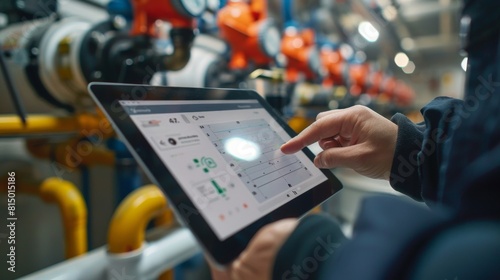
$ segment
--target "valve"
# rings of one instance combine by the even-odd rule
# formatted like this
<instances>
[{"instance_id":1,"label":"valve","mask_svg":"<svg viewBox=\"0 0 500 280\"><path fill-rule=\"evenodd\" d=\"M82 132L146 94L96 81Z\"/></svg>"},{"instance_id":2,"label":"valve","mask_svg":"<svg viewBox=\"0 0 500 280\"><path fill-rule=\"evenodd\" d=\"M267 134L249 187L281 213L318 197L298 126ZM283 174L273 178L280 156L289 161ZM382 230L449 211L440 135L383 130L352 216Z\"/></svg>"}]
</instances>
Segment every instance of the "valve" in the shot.
<instances>
[{"instance_id":1,"label":"valve","mask_svg":"<svg viewBox=\"0 0 500 280\"><path fill-rule=\"evenodd\" d=\"M264 67L273 61L274 57L279 53L280 39L281 41L279 30L272 20L267 17L267 6L265 0L255 0L250 4L240 1L233 0L228 2L226 6L219 11L217 19L217 25L219 26L221 37L230 45L232 52L231 58L229 64L229 69L246 69L251 62L256 67Z\"/></svg>"},{"instance_id":2,"label":"valve","mask_svg":"<svg viewBox=\"0 0 500 280\"><path fill-rule=\"evenodd\" d=\"M299 81L300 75L303 74L308 81L313 80L321 75L322 67L319 53L315 44L315 34L313 30L309 29L304 29L300 31L295 27L291 26L286 28L281 45L281 51L286 58L287 62L286 69L286 80L291 83L295 83Z\"/></svg>"},{"instance_id":3,"label":"valve","mask_svg":"<svg viewBox=\"0 0 500 280\"><path fill-rule=\"evenodd\" d=\"M323 67L326 71L326 76L323 82L323 85L328 87L340 85L344 85L344 77L346 70L347 64L345 63L339 50L326 46L321 48L320 54L321 60Z\"/></svg>"},{"instance_id":4,"label":"valve","mask_svg":"<svg viewBox=\"0 0 500 280\"><path fill-rule=\"evenodd\" d=\"M365 91L365 87L367 83L367 79L369 71L369 65L367 64L351 64L349 68L349 80L346 84L350 85L349 86L349 92L354 96L358 96L364 92Z\"/></svg>"},{"instance_id":5,"label":"valve","mask_svg":"<svg viewBox=\"0 0 500 280\"><path fill-rule=\"evenodd\" d=\"M206 0L132 0L132 4L134 9L134 18L131 30L131 35L142 35L147 34L152 37L156 37L155 23L157 20L161 20L170 22L174 28L183 28L190 29L194 28L195 23L194 19L202 14L205 10L207 6Z\"/></svg>"}]
</instances>

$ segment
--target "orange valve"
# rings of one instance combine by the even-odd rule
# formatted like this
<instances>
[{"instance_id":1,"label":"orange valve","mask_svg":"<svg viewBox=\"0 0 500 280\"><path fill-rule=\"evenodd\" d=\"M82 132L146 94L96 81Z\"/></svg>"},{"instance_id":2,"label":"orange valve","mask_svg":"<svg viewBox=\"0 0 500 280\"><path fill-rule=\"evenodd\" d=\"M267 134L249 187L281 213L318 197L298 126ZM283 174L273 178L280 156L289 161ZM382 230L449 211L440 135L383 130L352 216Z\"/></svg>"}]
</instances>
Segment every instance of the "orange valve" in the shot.
<instances>
[{"instance_id":1,"label":"orange valve","mask_svg":"<svg viewBox=\"0 0 500 280\"><path fill-rule=\"evenodd\" d=\"M358 96L365 91L365 88L367 84L367 78L369 71L369 65L367 64L352 64L349 68L350 93L354 96Z\"/></svg>"},{"instance_id":2,"label":"orange valve","mask_svg":"<svg viewBox=\"0 0 500 280\"><path fill-rule=\"evenodd\" d=\"M133 35L138 35L149 34L150 36L157 37L154 25L157 20L161 20L170 22L174 28L193 28L195 24L194 18L200 16L205 10L207 5L206 0L132 0L134 12L134 19L132 24L131 33Z\"/></svg>"},{"instance_id":3,"label":"orange valve","mask_svg":"<svg viewBox=\"0 0 500 280\"><path fill-rule=\"evenodd\" d=\"M313 30L309 29L305 29L300 32L294 27L288 27L285 31L281 44L281 51L287 60L286 73L286 78L288 82L294 83L298 82L301 72L307 80L312 80L319 76L322 70L322 67L319 53L314 42L315 38L315 34Z\"/></svg>"},{"instance_id":4,"label":"orange valve","mask_svg":"<svg viewBox=\"0 0 500 280\"><path fill-rule=\"evenodd\" d=\"M232 55L229 64L230 69L246 69L250 62L254 63L256 67L260 67L268 65L279 52L280 39L280 34L279 30L272 20L267 17L267 6L266 1L252 1L251 5L242 1L237 1L233 0L228 2L226 6L219 11L217 21L222 38L227 41L232 50Z\"/></svg>"},{"instance_id":5,"label":"orange valve","mask_svg":"<svg viewBox=\"0 0 500 280\"><path fill-rule=\"evenodd\" d=\"M345 64L341 55L340 51L327 47L323 47L320 52L320 55L323 68L327 70L327 75L323 81L323 85L327 86L331 86L343 84L343 68Z\"/></svg>"}]
</instances>

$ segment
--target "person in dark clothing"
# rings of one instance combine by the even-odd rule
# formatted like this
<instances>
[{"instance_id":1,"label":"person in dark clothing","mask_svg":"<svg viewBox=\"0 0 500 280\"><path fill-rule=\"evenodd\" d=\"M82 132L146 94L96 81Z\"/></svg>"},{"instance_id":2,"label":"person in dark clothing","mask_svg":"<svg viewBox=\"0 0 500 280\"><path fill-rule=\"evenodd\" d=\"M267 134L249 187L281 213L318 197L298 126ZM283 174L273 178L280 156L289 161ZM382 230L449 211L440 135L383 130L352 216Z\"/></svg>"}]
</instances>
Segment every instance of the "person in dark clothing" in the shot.
<instances>
[{"instance_id":1,"label":"person in dark clothing","mask_svg":"<svg viewBox=\"0 0 500 280\"><path fill-rule=\"evenodd\" d=\"M266 226L255 236L241 256L224 272L212 270L215 279L455 279L500 279L500 0L464 0L462 28L469 31L463 37L469 61L464 101L440 96L421 109L424 123L414 124L401 114L397 114L389 121L367 108L360 106L321 113L316 122L282 147L283 153L293 153L308 145L318 141L323 151L315 158L315 165L321 168L347 167L369 177L389 180L394 189L407 195L414 200L388 196L373 197L364 200L354 227L352 239L347 240L334 220L324 215L311 215L300 220L288 219Z\"/></svg>"}]
</instances>

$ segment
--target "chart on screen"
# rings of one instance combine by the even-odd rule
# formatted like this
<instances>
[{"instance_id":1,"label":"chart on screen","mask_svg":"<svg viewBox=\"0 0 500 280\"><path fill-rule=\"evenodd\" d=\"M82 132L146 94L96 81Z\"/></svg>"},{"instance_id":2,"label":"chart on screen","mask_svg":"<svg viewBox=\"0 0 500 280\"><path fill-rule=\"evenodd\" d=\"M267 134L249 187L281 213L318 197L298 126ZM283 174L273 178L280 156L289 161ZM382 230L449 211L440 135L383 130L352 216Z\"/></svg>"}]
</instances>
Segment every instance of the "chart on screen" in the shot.
<instances>
[{"instance_id":1,"label":"chart on screen","mask_svg":"<svg viewBox=\"0 0 500 280\"><path fill-rule=\"evenodd\" d=\"M281 138L270 126L264 119L253 119L251 120L243 120L201 125L200 127L237 175L242 181L258 202L262 203L282 193L313 176L312 174L295 155L285 155L280 150L280 146L285 142ZM204 187L212 185L211 192L211 198L218 192L215 184L207 182Z\"/></svg>"}]
</instances>

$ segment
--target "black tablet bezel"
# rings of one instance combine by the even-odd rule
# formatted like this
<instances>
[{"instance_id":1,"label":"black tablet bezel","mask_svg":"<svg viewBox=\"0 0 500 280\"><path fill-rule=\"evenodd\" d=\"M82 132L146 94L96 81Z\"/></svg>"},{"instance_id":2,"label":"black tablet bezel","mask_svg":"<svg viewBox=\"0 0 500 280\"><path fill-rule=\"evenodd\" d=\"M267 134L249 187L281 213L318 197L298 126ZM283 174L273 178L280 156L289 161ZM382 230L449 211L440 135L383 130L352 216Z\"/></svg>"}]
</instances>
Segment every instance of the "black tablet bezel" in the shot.
<instances>
[{"instance_id":1,"label":"black tablet bezel","mask_svg":"<svg viewBox=\"0 0 500 280\"><path fill-rule=\"evenodd\" d=\"M121 136L136 159L150 176L152 181L158 185L164 192L177 213L182 219L185 225L189 227L197 239L205 249L218 264L224 265L235 259L244 249L252 237L262 226L277 220L290 217L299 217L327 199L342 188L340 181L328 170L320 170L329 179L271 212L221 242L178 183L120 104L119 101L189 100L233 100L250 99L258 101L287 133L292 137L296 134L259 94L250 90L232 89L196 88L164 87L159 86L103 83L93 83L89 84L89 90L94 99L108 117L116 131ZM314 160L314 155L308 148L302 149L310 160Z\"/></svg>"}]
</instances>

